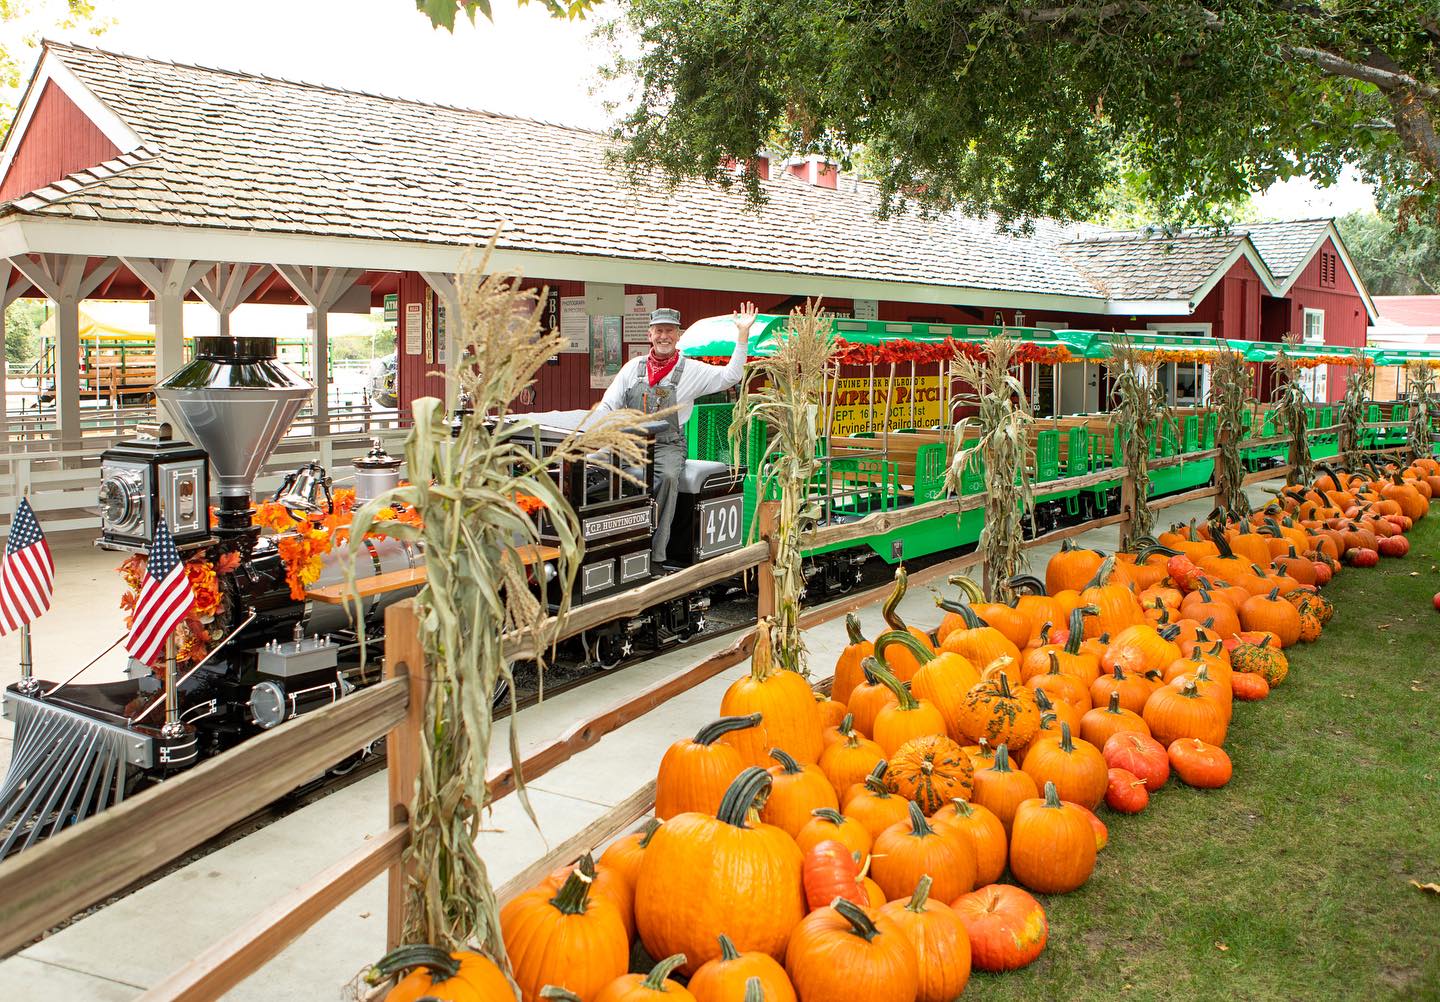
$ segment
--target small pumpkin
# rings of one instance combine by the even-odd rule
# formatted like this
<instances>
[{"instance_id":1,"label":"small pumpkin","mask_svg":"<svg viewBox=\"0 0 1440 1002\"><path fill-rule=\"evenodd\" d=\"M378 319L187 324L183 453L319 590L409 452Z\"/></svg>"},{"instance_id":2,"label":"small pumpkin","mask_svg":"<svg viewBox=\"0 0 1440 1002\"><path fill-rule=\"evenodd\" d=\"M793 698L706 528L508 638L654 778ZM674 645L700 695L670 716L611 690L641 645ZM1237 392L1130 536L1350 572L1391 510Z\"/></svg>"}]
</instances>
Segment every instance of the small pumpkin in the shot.
<instances>
[{"instance_id":1,"label":"small pumpkin","mask_svg":"<svg viewBox=\"0 0 1440 1002\"><path fill-rule=\"evenodd\" d=\"M1284 681L1289 671L1288 658L1279 648L1272 635L1265 634L1253 642L1242 640L1230 651L1233 670L1238 673L1251 672L1261 675L1272 688Z\"/></svg>"},{"instance_id":2,"label":"small pumpkin","mask_svg":"<svg viewBox=\"0 0 1440 1002\"><path fill-rule=\"evenodd\" d=\"M876 715L872 736L888 756L892 755L905 743L917 737L946 733L946 722L938 710L926 700L917 700L898 678L876 660L866 662L866 670L895 695L897 702L881 709Z\"/></svg>"},{"instance_id":3,"label":"small pumpkin","mask_svg":"<svg viewBox=\"0 0 1440 1002\"><path fill-rule=\"evenodd\" d=\"M1217 788L1226 785L1232 776L1233 768L1231 760L1222 748L1195 738L1181 738L1169 745L1168 754L1175 773L1187 785L1200 788Z\"/></svg>"},{"instance_id":4,"label":"small pumpkin","mask_svg":"<svg viewBox=\"0 0 1440 1002\"><path fill-rule=\"evenodd\" d=\"M1267 698L1270 692L1270 686L1262 674L1250 672L1237 672L1231 677L1232 691L1235 699L1243 701L1257 701Z\"/></svg>"},{"instance_id":5,"label":"small pumpkin","mask_svg":"<svg viewBox=\"0 0 1440 1002\"><path fill-rule=\"evenodd\" d=\"M1031 799L1021 804L1015 816L1010 838L1010 869L1016 880L1024 887L1042 893L1066 893L1082 887L1093 871L1096 859L1096 834L1085 812L1076 806L1063 804L1053 783L1046 782L1043 799Z\"/></svg>"},{"instance_id":6,"label":"small pumpkin","mask_svg":"<svg viewBox=\"0 0 1440 1002\"><path fill-rule=\"evenodd\" d=\"M719 938L721 955L701 966L686 985L697 1002L749 1002L747 991L753 983L754 993L762 1002L797 1002L794 990L783 967L768 954L756 951L741 953L727 937L723 933Z\"/></svg>"},{"instance_id":7,"label":"small pumpkin","mask_svg":"<svg viewBox=\"0 0 1440 1002\"><path fill-rule=\"evenodd\" d=\"M646 1002L650 1000L664 1000L668 1002L695 1002L695 996L685 987L670 979L669 975L687 960L683 954L676 954L659 961L648 974L626 974L611 982L594 998L594 1002Z\"/></svg>"},{"instance_id":8,"label":"small pumpkin","mask_svg":"<svg viewBox=\"0 0 1440 1002\"><path fill-rule=\"evenodd\" d=\"M1005 744L1020 748L1033 737L1039 726L1039 712L1033 691L1018 685L1012 686L1010 678L1002 672L999 663L986 666L980 683L970 689L966 696L959 727L968 741L988 740L992 745Z\"/></svg>"},{"instance_id":9,"label":"small pumpkin","mask_svg":"<svg viewBox=\"0 0 1440 1002\"><path fill-rule=\"evenodd\" d=\"M605 986L628 970L629 962L629 943L619 908L606 896L590 894L592 880L581 867L576 867L557 891L544 883L515 897L500 910L501 931L515 982L524 997L534 999L547 984L569 989L585 998L592 998ZM651 857L655 840L646 855ZM701 817L696 814L681 817Z\"/></svg>"},{"instance_id":10,"label":"small pumpkin","mask_svg":"<svg viewBox=\"0 0 1440 1002\"><path fill-rule=\"evenodd\" d=\"M826 906L838 896L862 905L868 902L860 885L860 867L855 856L845 844L832 840L820 842L805 852L802 869L806 899L809 911Z\"/></svg>"},{"instance_id":11,"label":"small pumpkin","mask_svg":"<svg viewBox=\"0 0 1440 1002\"><path fill-rule=\"evenodd\" d=\"M1107 765L1099 749L1087 741L1074 739L1068 724L1062 724L1060 739L1036 744L1026 757L1023 768L1036 782L1037 788L1053 783L1062 799L1072 801L1092 810L1104 799L1107 781Z\"/></svg>"},{"instance_id":12,"label":"small pumpkin","mask_svg":"<svg viewBox=\"0 0 1440 1002\"><path fill-rule=\"evenodd\" d=\"M1280 590L1277 586L1264 595L1255 595L1245 602L1240 611L1241 622L1246 631L1263 631L1273 633L1282 648L1298 643L1300 628L1299 614L1294 606L1280 597Z\"/></svg>"},{"instance_id":13,"label":"small pumpkin","mask_svg":"<svg viewBox=\"0 0 1440 1002\"><path fill-rule=\"evenodd\" d=\"M977 771L974 777L974 788L971 801L987 808L999 818L1008 836L1011 832L1013 820L1020 804L1038 796L1038 789L1033 778L1023 771L1012 768L1010 763L1008 745L1001 744L996 750L995 759L991 767Z\"/></svg>"},{"instance_id":14,"label":"small pumpkin","mask_svg":"<svg viewBox=\"0 0 1440 1002\"><path fill-rule=\"evenodd\" d=\"M385 1002L414 1002L427 997L448 1002L488 1002L493 999L513 998L513 990L500 966L483 954L467 951L449 953L433 946L418 944L399 947L385 955L366 975L367 984L378 984L403 971L410 970L385 996Z\"/></svg>"},{"instance_id":15,"label":"small pumpkin","mask_svg":"<svg viewBox=\"0 0 1440 1002\"><path fill-rule=\"evenodd\" d=\"M1149 798L1146 781L1137 777L1126 769L1113 768L1108 770L1105 803L1111 809L1123 814L1138 814L1148 806Z\"/></svg>"},{"instance_id":16,"label":"small pumpkin","mask_svg":"<svg viewBox=\"0 0 1440 1002\"><path fill-rule=\"evenodd\" d=\"M883 749L875 742L859 734L853 727L853 716L848 713L839 726L840 741L833 743L822 752L818 763L820 770L830 782L838 798L853 785L862 781L885 756Z\"/></svg>"},{"instance_id":17,"label":"small pumpkin","mask_svg":"<svg viewBox=\"0 0 1440 1002\"><path fill-rule=\"evenodd\" d=\"M937 895L950 900L975 887L976 861L972 841L963 833L945 826L932 826L916 803L911 802L908 820L892 826L876 838L871 863L871 875L890 901L912 894L922 876L929 875L933 880Z\"/></svg>"},{"instance_id":18,"label":"small pumpkin","mask_svg":"<svg viewBox=\"0 0 1440 1002\"><path fill-rule=\"evenodd\" d=\"M868 830L855 819L845 816L837 810L829 808L818 808L813 811L811 820L804 826L796 837L796 843L803 852L807 852L821 841L838 841L862 859L869 854L874 841Z\"/></svg>"},{"instance_id":19,"label":"small pumpkin","mask_svg":"<svg viewBox=\"0 0 1440 1002\"><path fill-rule=\"evenodd\" d=\"M655 813L658 818L665 819L690 810L713 814L729 785L745 766L738 750L718 739L731 732L758 726L762 718L758 712L744 716L723 717L700 728L693 739L681 740L671 745L662 757L656 781Z\"/></svg>"},{"instance_id":20,"label":"small pumpkin","mask_svg":"<svg viewBox=\"0 0 1440 1002\"><path fill-rule=\"evenodd\" d=\"M883 779L888 769L888 762L881 761L863 783L847 792L842 813L858 822L870 833L872 840L892 825L904 820L908 815L908 801L891 793Z\"/></svg>"},{"instance_id":21,"label":"small pumpkin","mask_svg":"<svg viewBox=\"0 0 1440 1002\"><path fill-rule=\"evenodd\" d=\"M965 926L949 905L931 898L932 879L928 875L922 877L908 901L893 901L880 908L880 914L893 920L912 945L916 955L920 982L914 1002L953 1002L963 990L970 977L971 957L969 937Z\"/></svg>"},{"instance_id":22,"label":"small pumpkin","mask_svg":"<svg viewBox=\"0 0 1440 1002\"><path fill-rule=\"evenodd\" d=\"M874 656L874 644L863 636L859 619L853 612L845 616L848 644L837 659L831 690L831 697L842 703L848 703L851 692L863 679L861 664L865 658Z\"/></svg>"},{"instance_id":23,"label":"small pumpkin","mask_svg":"<svg viewBox=\"0 0 1440 1002\"><path fill-rule=\"evenodd\" d=\"M1008 855L1008 839L1004 825L992 811L982 805L957 798L930 817L932 824L948 826L965 833L971 842L976 857L977 883L984 884L993 883L1004 873Z\"/></svg>"},{"instance_id":24,"label":"small pumpkin","mask_svg":"<svg viewBox=\"0 0 1440 1002\"><path fill-rule=\"evenodd\" d=\"M889 917L840 898L833 905L813 911L796 926L786 949L785 966L799 999L814 1002L848 998L863 999L867 1002L914 1002L919 988L919 973L915 950L897 924Z\"/></svg>"},{"instance_id":25,"label":"small pumpkin","mask_svg":"<svg viewBox=\"0 0 1440 1002\"><path fill-rule=\"evenodd\" d=\"M1148 792L1153 793L1162 788L1168 780L1171 769L1167 748L1147 733L1119 732L1109 738L1101 750L1109 769L1124 769L1145 782Z\"/></svg>"},{"instance_id":26,"label":"small pumpkin","mask_svg":"<svg viewBox=\"0 0 1440 1002\"><path fill-rule=\"evenodd\" d=\"M1019 969L1031 964L1043 951L1048 939L1048 921L1042 905L1026 891L1013 885L991 883L957 899L951 905L969 934L972 965L975 970L998 972Z\"/></svg>"},{"instance_id":27,"label":"small pumpkin","mask_svg":"<svg viewBox=\"0 0 1440 1002\"><path fill-rule=\"evenodd\" d=\"M638 879L639 869L645 851L655 831L661 824L660 820L652 818L636 831L617 839L606 848L599 860L600 869L609 869L625 879L632 891Z\"/></svg>"},{"instance_id":28,"label":"small pumpkin","mask_svg":"<svg viewBox=\"0 0 1440 1002\"><path fill-rule=\"evenodd\" d=\"M761 820L782 829L793 838L810 822L814 810L820 808L839 809L837 793L817 764L802 765L781 748L771 749L771 756L777 764L768 769L772 777L772 787L761 811Z\"/></svg>"},{"instance_id":29,"label":"small pumpkin","mask_svg":"<svg viewBox=\"0 0 1440 1002\"><path fill-rule=\"evenodd\" d=\"M1102 750L1113 735L1123 732L1134 732L1149 736L1149 727L1138 713L1121 706L1119 691L1112 691L1104 707L1097 706L1084 714L1081 720L1081 737Z\"/></svg>"},{"instance_id":30,"label":"small pumpkin","mask_svg":"<svg viewBox=\"0 0 1440 1002\"><path fill-rule=\"evenodd\" d=\"M932 734L913 739L900 746L889 759L885 779L890 790L915 802L926 815L931 815L954 798L969 798L973 788L973 767L969 758L957 743L942 735Z\"/></svg>"}]
</instances>

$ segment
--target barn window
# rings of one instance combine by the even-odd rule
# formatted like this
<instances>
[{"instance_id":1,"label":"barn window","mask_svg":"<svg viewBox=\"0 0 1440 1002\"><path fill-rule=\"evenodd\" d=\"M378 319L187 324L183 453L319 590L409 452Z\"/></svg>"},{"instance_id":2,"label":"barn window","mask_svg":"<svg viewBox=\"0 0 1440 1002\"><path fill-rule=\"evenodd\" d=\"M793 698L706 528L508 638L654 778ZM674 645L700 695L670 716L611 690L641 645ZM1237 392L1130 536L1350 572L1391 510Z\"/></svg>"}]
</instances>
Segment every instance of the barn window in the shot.
<instances>
[{"instance_id":1,"label":"barn window","mask_svg":"<svg viewBox=\"0 0 1440 1002\"><path fill-rule=\"evenodd\" d=\"M1320 286L1330 288L1335 288L1337 281L1337 254L1322 251L1320 255Z\"/></svg>"}]
</instances>

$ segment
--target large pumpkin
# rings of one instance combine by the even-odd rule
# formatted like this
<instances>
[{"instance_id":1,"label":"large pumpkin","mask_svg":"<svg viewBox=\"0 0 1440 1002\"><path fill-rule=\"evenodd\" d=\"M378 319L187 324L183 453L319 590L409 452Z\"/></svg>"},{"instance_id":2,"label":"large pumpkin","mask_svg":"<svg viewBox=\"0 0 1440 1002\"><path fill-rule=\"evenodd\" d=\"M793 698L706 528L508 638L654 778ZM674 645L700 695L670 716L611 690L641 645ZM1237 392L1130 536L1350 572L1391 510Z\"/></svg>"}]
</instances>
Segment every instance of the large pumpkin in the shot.
<instances>
[{"instance_id":1,"label":"large pumpkin","mask_svg":"<svg viewBox=\"0 0 1440 1002\"><path fill-rule=\"evenodd\" d=\"M795 992L782 966L767 953L756 951L741 953L723 933L719 938L722 955L701 966L692 977L687 987L697 1002L742 1002L746 997L747 984L753 979L765 1002L797 1002Z\"/></svg>"},{"instance_id":2,"label":"large pumpkin","mask_svg":"<svg viewBox=\"0 0 1440 1002\"><path fill-rule=\"evenodd\" d=\"M973 788L973 766L968 755L953 741L942 735L927 735L905 742L889 759L885 776L887 785L891 790L915 802L926 815L931 815L955 798L968 799Z\"/></svg>"},{"instance_id":3,"label":"large pumpkin","mask_svg":"<svg viewBox=\"0 0 1440 1002\"><path fill-rule=\"evenodd\" d=\"M973 802L985 807L999 818L1008 836L1011 830L1014 817L1021 803L1035 797L1038 792L1034 779L1026 773L1011 766L1008 747L1003 744L996 751L993 764L988 768L979 770L975 773L972 797Z\"/></svg>"},{"instance_id":4,"label":"large pumpkin","mask_svg":"<svg viewBox=\"0 0 1440 1002\"><path fill-rule=\"evenodd\" d=\"M1298 610L1291 604L1280 597L1280 590L1277 586L1264 595L1255 595L1246 601L1240 610L1241 623L1245 630L1251 632L1269 632L1275 635L1281 647L1291 646L1299 641L1300 623Z\"/></svg>"},{"instance_id":5,"label":"large pumpkin","mask_svg":"<svg viewBox=\"0 0 1440 1002\"><path fill-rule=\"evenodd\" d=\"M1093 871L1096 858L1096 834L1084 810L1061 802L1053 783L1046 782L1043 799L1032 799L1020 805L1012 828L1010 846L1010 869L1017 881L1029 889L1043 893L1066 893L1082 886Z\"/></svg>"},{"instance_id":6,"label":"large pumpkin","mask_svg":"<svg viewBox=\"0 0 1440 1002\"><path fill-rule=\"evenodd\" d=\"M713 814L729 785L745 766L737 749L718 740L729 732L755 727L761 723L761 715L757 713L739 717L723 717L702 727L693 739L682 740L671 745L662 757L656 782L655 813L661 820L690 810Z\"/></svg>"},{"instance_id":7,"label":"large pumpkin","mask_svg":"<svg viewBox=\"0 0 1440 1002\"><path fill-rule=\"evenodd\" d=\"M482 954L466 951L450 953L429 945L400 946L390 952L367 973L366 982L377 984L402 971L410 970L385 996L385 1002L414 1002L427 997L446 1002L484 1002L513 998L513 990L504 973L496 963Z\"/></svg>"},{"instance_id":8,"label":"large pumpkin","mask_svg":"<svg viewBox=\"0 0 1440 1002\"><path fill-rule=\"evenodd\" d=\"M960 615L965 623L964 627L951 631L941 646L941 651L958 654L977 666L985 666L1004 658L1005 670L1015 685L1022 681L1020 664L1022 659L1019 647L1001 632L979 617L972 607L948 602L937 598L937 604L948 612Z\"/></svg>"},{"instance_id":9,"label":"large pumpkin","mask_svg":"<svg viewBox=\"0 0 1440 1002\"><path fill-rule=\"evenodd\" d=\"M918 806L911 802L907 821L896 824L878 836L874 844L870 874L884 892L888 900L907 897L913 892L922 876L929 875L934 882L936 895L948 900L975 887L976 861L972 843L966 835L952 828L931 825Z\"/></svg>"},{"instance_id":10,"label":"large pumpkin","mask_svg":"<svg viewBox=\"0 0 1440 1002\"><path fill-rule=\"evenodd\" d=\"M1191 679L1180 689L1163 686L1151 696L1144 709L1144 718L1156 740L1167 745L1181 738L1198 738L1214 745L1222 745L1226 736L1227 726L1220 709L1213 700L1200 693L1195 682Z\"/></svg>"},{"instance_id":11,"label":"large pumpkin","mask_svg":"<svg viewBox=\"0 0 1440 1002\"><path fill-rule=\"evenodd\" d=\"M686 953L689 972L719 955L718 935L728 934L740 950L761 950L779 959L783 955L792 930L804 913L801 850L783 830L748 818L758 799L769 792L772 780L767 771L750 766L729 788L715 817L690 812L670 819L657 831L645 853L636 890L636 918L639 937L652 957Z\"/></svg>"},{"instance_id":12,"label":"large pumpkin","mask_svg":"<svg viewBox=\"0 0 1440 1002\"><path fill-rule=\"evenodd\" d=\"M812 911L795 929L786 952L785 967L801 1002L854 998L874 1002L914 1002L919 988L919 971L915 951L898 925L890 918L841 899L832 906Z\"/></svg>"},{"instance_id":13,"label":"large pumpkin","mask_svg":"<svg viewBox=\"0 0 1440 1002\"><path fill-rule=\"evenodd\" d=\"M1071 539L1062 541L1060 550L1053 555L1047 563L1045 589L1052 597L1063 591L1080 592L1094 576L1104 561L1105 556L1096 551L1077 547Z\"/></svg>"},{"instance_id":14,"label":"large pumpkin","mask_svg":"<svg viewBox=\"0 0 1440 1002\"><path fill-rule=\"evenodd\" d=\"M802 763L816 763L822 750L820 714L810 684L798 673L781 669L774 664L770 621L763 619L757 627L751 673L731 684L722 698L721 715L735 717L760 713L760 725L728 732L720 739L736 749L745 765L765 767L770 763L769 750L778 746Z\"/></svg>"},{"instance_id":15,"label":"large pumpkin","mask_svg":"<svg viewBox=\"0 0 1440 1002\"><path fill-rule=\"evenodd\" d=\"M969 937L965 926L948 904L930 898L932 882L930 876L924 876L909 901L893 901L880 908L880 914L894 920L915 950L918 966L919 986L915 1002L951 1002L959 996L969 979L971 962Z\"/></svg>"},{"instance_id":16,"label":"large pumpkin","mask_svg":"<svg viewBox=\"0 0 1440 1002\"><path fill-rule=\"evenodd\" d=\"M1134 594L1127 585L1120 583L1113 556L1107 556L1081 595L1083 605L1096 607L1097 615L1085 621L1086 636L1099 636L1105 632L1116 638L1126 627L1147 623L1144 612Z\"/></svg>"},{"instance_id":17,"label":"large pumpkin","mask_svg":"<svg viewBox=\"0 0 1440 1002\"><path fill-rule=\"evenodd\" d=\"M960 897L951 905L965 926L970 940L973 969L995 972L1019 969L1033 962L1043 951L1048 939L1048 922L1043 908L1034 897L1019 887L992 883Z\"/></svg>"},{"instance_id":18,"label":"large pumpkin","mask_svg":"<svg viewBox=\"0 0 1440 1002\"><path fill-rule=\"evenodd\" d=\"M629 945L620 911L608 897L590 894L591 881L578 866L567 878L558 891L544 883L515 897L502 908L500 915L501 931L516 985L520 988L524 1002L533 1002L546 984L566 988L585 998L592 998L605 986L628 970Z\"/></svg>"}]
</instances>

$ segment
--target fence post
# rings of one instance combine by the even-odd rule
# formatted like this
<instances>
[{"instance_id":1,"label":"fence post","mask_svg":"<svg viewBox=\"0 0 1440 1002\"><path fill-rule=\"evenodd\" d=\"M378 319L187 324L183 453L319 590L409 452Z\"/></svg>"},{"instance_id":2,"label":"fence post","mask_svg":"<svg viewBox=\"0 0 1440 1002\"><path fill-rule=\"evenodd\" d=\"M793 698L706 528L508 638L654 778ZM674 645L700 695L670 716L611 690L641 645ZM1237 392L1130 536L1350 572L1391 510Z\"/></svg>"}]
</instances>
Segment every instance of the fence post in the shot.
<instances>
[{"instance_id":1,"label":"fence post","mask_svg":"<svg viewBox=\"0 0 1440 1002\"><path fill-rule=\"evenodd\" d=\"M419 771L420 751L429 684L418 618L411 599L391 605L385 612L386 646L383 677L409 677L410 689L405 719L388 734L386 744L390 825L408 823ZM403 859L389 869L387 900L387 951L402 944L407 887L412 870Z\"/></svg>"},{"instance_id":2,"label":"fence post","mask_svg":"<svg viewBox=\"0 0 1440 1002\"><path fill-rule=\"evenodd\" d=\"M769 552L764 562L757 567L757 620L774 616L776 611L774 565L778 545L775 536L778 526L779 501L761 501L758 507L758 528L759 538L767 544Z\"/></svg>"},{"instance_id":3,"label":"fence post","mask_svg":"<svg viewBox=\"0 0 1440 1002\"><path fill-rule=\"evenodd\" d=\"M1117 549L1123 550L1126 545L1132 531L1137 494L1137 479L1135 471L1127 465L1126 472L1121 481L1120 509L1124 520L1117 524L1118 532Z\"/></svg>"}]
</instances>

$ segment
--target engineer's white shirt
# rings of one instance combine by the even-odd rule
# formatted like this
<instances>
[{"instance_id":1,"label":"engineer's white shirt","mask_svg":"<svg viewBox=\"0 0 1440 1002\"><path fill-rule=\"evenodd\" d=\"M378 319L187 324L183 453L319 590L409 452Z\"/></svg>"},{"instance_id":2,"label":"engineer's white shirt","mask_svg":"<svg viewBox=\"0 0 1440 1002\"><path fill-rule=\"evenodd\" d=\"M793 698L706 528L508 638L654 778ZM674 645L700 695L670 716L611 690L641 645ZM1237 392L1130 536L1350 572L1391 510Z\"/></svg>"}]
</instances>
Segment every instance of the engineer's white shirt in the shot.
<instances>
[{"instance_id":1,"label":"engineer's white shirt","mask_svg":"<svg viewBox=\"0 0 1440 1002\"><path fill-rule=\"evenodd\" d=\"M736 385L743 375L748 338L738 336L730 359L724 367L706 363L693 358L686 358L676 389L679 423L683 429L693 411L695 401L703 396L724 391ZM647 355L640 355L626 362L608 388L596 409L596 413L624 409L624 387L630 384L632 378L643 378Z\"/></svg>"}]
</instances>

